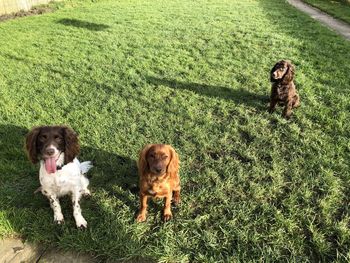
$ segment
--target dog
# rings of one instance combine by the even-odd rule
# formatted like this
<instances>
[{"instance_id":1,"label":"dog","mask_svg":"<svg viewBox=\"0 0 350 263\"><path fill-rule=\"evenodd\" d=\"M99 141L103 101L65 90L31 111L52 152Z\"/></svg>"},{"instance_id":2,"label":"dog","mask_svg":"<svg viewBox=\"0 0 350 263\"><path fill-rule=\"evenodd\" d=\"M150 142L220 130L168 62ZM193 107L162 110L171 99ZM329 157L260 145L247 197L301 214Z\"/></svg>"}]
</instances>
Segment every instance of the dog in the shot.
<instances>
[{"instance_id":1,"label":"dog","mask_svg":"<svg viewBox=\"0 0 350 263\"><path fill-rule=\"evenodd\" d=\"M286 60L281 60L275 64L270 73L270 80L272 83L269 112L272 113L275 111L276 104L283 105L285 106L282 114L285 118L289 119L292 113L292 109L300 106L300 99L295 87L295 85L293 81L294 77L295 67L290 61Z\"/></svg>"},{"instance_id":2,"label":"dog","mask_svg":"<svg viewBox=\"0 0 350 263\"><path fill-rule=\"evenodd\" d=\"M163 220L167 221L172 218L171 205L172 198L176 206L180 203L180 192L179 161L178 155L171 145L161 144L147 144L141 151L139 157L138 165L140 193L140 208L137 217L137 222L142 222L146 220L147 212L147 205L148 197L159 198L165 198L165 203L163 213Z\"/></svg>"},{"instance_id":3,"label":"dog","mask_svg":"<svg viewBox=\"0 0 350 263\"><path fill-rule=\"evenodd\" d=\"M87 228L87 223L84 217L82 216L79 202L82 196L90 196L90 192L88 189L89 181L84 175L92 168L91 161L80 163L76 157L80 150L77 134L70 128L66 126L42 126L35 127L27 134L25 146L30 160L33 164L40 162L39 178L41 186L38 190L49 199L50 205L54 213L54 221L58 224L62 224L64 219L58 198L68 194L71 195L73 207L73 214L77 228Z\"/></svg>"}]
</instances>

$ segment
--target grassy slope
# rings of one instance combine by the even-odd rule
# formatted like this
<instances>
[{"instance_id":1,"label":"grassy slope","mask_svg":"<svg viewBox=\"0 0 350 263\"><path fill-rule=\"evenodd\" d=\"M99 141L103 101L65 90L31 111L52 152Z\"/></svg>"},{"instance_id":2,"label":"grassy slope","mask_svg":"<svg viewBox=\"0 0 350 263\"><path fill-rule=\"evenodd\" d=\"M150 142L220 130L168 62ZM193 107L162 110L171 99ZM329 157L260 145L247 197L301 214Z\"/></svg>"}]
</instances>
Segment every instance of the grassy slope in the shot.
<instances>
[{"instance_id":1,"label":"grassy slope","mask_svg":"<svg viewBox=\"0 0 350 263\"><path fill-rule=\"evenodd\" d=\"M346 0L302 0L305 2L328 13L333 16L342 20L350 24L350 3Z\"/></svg>"},{"instance_id":2,"label":"grassy slope","mask_svg":"<svg viewBox=\"0 0 350 263\"><path fill-rule=\"evenodd\" d=\"M294 261L349 259L350 236L349 225L349 142L350 104L349 93L350 75L350 44L280 0L248 0L148 1L122 0L87 3L76 8L64 8L56 13L10 21L0 24L0 181L0 235L20 234L28 240L75 250L94 253L101 258L150 258L161 261L193 261L216 262L257 260L272 261L289 259ZM54 226L48 202L42 195L32 195L38 184L37 167L29 165L22 148L24 135L33 125L64 123L70 125L80 134L82 149L81 160L94 160L95 167L90 173L93 198L82 202L83 212L89 223L88 231L75 230L69 199L62 200L66 224L62 227ZM138 195L132 191L137 181L135 162L139 149L149 142L164 142L173 144L181 156L182 164L181 172L183 191L181 208L176 210L174 220L163 225L160 220L161 202L151 202L148 221L138 225L132 220L138 205ZM303 102L290 122L280 117L281 111L270 116L265 110L270 87L268 73L274 62L282 58L290 58L297 66L296 82Z\"/></svg>"}]
</instances>

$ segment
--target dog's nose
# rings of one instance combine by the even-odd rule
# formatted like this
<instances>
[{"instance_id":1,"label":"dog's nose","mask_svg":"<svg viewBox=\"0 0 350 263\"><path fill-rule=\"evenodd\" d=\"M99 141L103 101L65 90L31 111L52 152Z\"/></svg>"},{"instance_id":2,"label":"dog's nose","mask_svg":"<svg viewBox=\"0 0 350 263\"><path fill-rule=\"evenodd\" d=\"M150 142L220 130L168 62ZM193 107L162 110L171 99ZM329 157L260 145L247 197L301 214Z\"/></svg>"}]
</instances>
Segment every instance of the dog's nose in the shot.
<instances>
[{"instance_id":1,"label":"dog's nose","mask_svg":"<svg viewBox=\"0 0 350 263\"><path fill-rule=\"evenodd\" d=\"M50 156L54 154L55 152L55 150L51 148L50 148L46 150L46 154Z\"/></svg>"},{"instance_id":2,"label":"dog's nose","mask_svg":"<svg viewBox=\"0 0 350 263\"><path fill-rule=\"evenodd\" d=\"M162 170L163 169L158 167L154 169L156 170L155 171L158 173L160 173Z\"/></svg>"}]
</instances>

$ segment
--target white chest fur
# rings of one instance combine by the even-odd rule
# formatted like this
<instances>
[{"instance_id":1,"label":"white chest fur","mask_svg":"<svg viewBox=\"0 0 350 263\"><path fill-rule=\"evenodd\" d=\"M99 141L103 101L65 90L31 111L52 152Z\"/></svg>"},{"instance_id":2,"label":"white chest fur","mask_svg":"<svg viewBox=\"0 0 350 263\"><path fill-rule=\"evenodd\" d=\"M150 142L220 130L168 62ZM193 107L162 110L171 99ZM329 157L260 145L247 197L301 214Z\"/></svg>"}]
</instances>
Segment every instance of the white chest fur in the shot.
<instances>
[{"instance_id":1,"label":"white chest fur","mask_svg":"<svg viewBox=\"0 0 350 263\"><path fill-rule=\"evenodd\" d=\"M50 194L54 194L58 197L68 194L71 194L82 189L87 189L89 182L87 178L82 174L80 162L75 158L72 162L65 165L59 170L54 173L48 174L43 161L41 161L40 166L40 176L39 176L42 189Z\"/></svg>"}]
</instances>

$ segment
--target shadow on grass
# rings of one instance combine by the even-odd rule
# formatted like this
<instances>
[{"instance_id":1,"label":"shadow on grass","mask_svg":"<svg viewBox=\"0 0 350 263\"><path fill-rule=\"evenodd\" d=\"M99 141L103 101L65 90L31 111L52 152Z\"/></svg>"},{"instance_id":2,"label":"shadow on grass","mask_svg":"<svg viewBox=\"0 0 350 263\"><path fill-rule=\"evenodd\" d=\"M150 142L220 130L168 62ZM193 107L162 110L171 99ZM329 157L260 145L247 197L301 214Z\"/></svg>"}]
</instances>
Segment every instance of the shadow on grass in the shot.
<instances>
[{"instance_id":1,"label":"shadow on grass","mask_svg":"<svg viewBox=\"0 0 350 263\"><path fill-rule=\"evenodd\" d=\"M320 23L284 1L259 1L259 5L270 25L276 32L279 40L269 47L272 53L276 50L283 50L287 52L275 52L274 54L279 55L284 53L283 57L291 59L297 68L296 76L303 74L305 78L300 84L296 83L304 107L297 111L303 111L304 118L309 120L316 128L320 127L327 136L337 138L345 135L341 129L332 124L334 119L337 119L338 113L345 110L340 104L338 99L349 93L349 85L343 85L344 81L348 81L349 74L345 67L338 66L348 59L348 42L341 36L325 27ZM300 218L293 219L300 222L298 227L303 233L304 253L311 262L326 262L341 261L348 257L348 248L338 241L342 239L339 229L330 227L332 220L341 222L347 213L338 208L338 213L324 215L319 202L315 202L300 208ZM301 191L311 191L311 195L320 198L329 186L328 183L305 181ZM322 239L327 241L327 250L323 249L318 243L313 226L317 226L322 234ZM313 166L313 171L323 170L323 158L318 164ZM339 175L343 174L342 169L335 164L332 172ZM285 38L285 45L293 46L288 42L295 42L293 48L285 48L282 42ZM309 129L309 127L303 126L306 121L301 121L298 126L302 129ZM310 103L309 99L317 97L317 105ZM316 211L316 217L304 211ZM334 129L324 129L324 127L334 127ZM305 93L302 88L309 89ZM335 145L338 139L333 139ZM278 27L275 26L278 20ZM332 108L329 112L327 108ZM308 164L310 168L313 164ZM343 196L347 196L345 191ZM343 155L339 152L339 156ZM310 157L311 163L313 159Z\"/></svg>"},{"instance_id":2,"label":"shadow on grass","mask_svg":"<svg viewBox=\"0 0 350 263\"><path fill-rule=\"evenodd\" d=\"M130 194L138 196L138 175L136 161L124 156L118 155L107 151L95 149L91 147L82 147L79 159L83 161L88 160L92 161L94 166L92 171L87 174L90 180L90 187L93 191L96 190L102 189L106 191L110 197L116 198L122 201L123 203L136 212L139 204L130 199Z\"/></svg>"},{"instance_id":3,"label":"shadow on grass","mask_svg":"<svg viewBox=\"0 0 350 263\"><path fill-rule=\"evenodd\" d=\"M111 186L118 186L125 191L129 191L134 194L138 194L138 177L136 161L124 156L122 156L103 150L82 146L80 155L78 157L81 161L88 160L92 161L94 167L92 171L87 174L91 182L89 186L96 189L101 188L106 190L111 189ZM38 175L38 165L32 165L27 158L24 145L25 141L25 136L30 131L26 128L13 125L0 125L0 158L1 162L0 171L0 178L2 183L13 182L15 179L32 178L29 180L35 182L34 188L28 189L31 194L39 184ZM28 188L28 184L24 186Z\"/></svg>"},{"instance_id":4,"label":"shadow on grass","mask_svg":"<svg viewBox=\"0 0 350 263\"><path fill-rule=\"evenodd\" d=\"M95 23L90 22L77 19L64 18L59 20L58 19L57 23L67 26L72 26L74 27L87 29L93 31L102 31L110 27L108 25Z\"/></svg>"},{"instance_id":5,"label":"shadow on grass","mask_svg":"<svg viewBox=\"0 0 350 263\"><path fill-rule=\"evenodd\" d=\"M124 211L136 212L138 207L138 180L136 162L130 158L96 148L83 146L79 157L81 161L91 160L95 167L87 174L90 179L90 188L93 198L81 200L83 214L86 218L90 227L88 231L79 231L75 227L70 199L68 196L60 199L63 213L67 222L62 226L58 226L53 223L53 214L48 201L42 194L33 194L40 184L38 176L38 165L32 165L27 158L24 148L25 135L30 131L26 128L13 125L0 124L0 201L1 205L0 228L0 236L15 232L30 242L43 242L44 246L57 246L84 251L97 251L99 258L109 257L114 254L117 258L133 255L137 258L141 255L136 252L141 250L141 244L130 235L128 228L135 228L133 215L121 218L117 217L118 207L125 205ZM119 241L114 244L111 252L99 253L104 250L103 244L115 239L117 236ZM109 200L106 204L104 199L93 195L97 192L106 194ZM116 208L111 210L108 206L115 201L117 202ZM84 243L79 244L82 239ZM91 246L95 249L90 250Z\"/></svg>"},{"instance_id":6,"label":"shadow on grass","mask_svg":"<svg viewBox=\"0 0 350 263\"><path fill-rule=\"evenodd\" d=\"M161 85L169 87L173 89L177 89L188 90L196 93L200 95L204 95L209 97L222 99L229 100L233 101L238 104L243 104L261 109L266 108L266 104L269 100L268 96L256 94L248 91L244 89L232 89L227 87L221 86L213 86L205 84L193 83L188 83L175 80L171 79L164 79L150 76L146 78L148 83L158 86Z\"/></svg>"}]
</instances>

